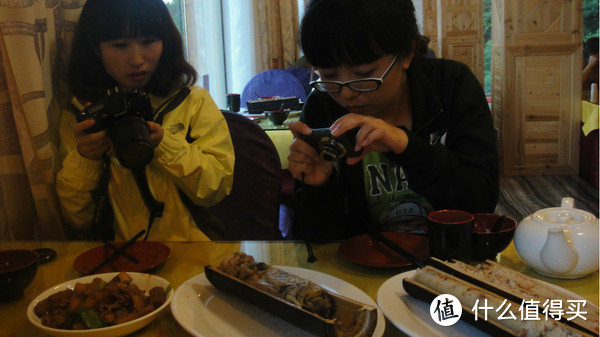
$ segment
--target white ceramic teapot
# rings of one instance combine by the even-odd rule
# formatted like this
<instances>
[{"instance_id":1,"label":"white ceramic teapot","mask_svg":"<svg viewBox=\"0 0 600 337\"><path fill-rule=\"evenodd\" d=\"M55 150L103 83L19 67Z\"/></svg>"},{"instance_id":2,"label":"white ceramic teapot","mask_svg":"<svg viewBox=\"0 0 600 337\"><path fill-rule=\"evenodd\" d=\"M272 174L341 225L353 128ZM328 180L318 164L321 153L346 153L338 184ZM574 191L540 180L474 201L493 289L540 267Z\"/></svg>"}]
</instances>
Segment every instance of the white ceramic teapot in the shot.
<instances>
[{"instance_id":1,"label":"white ceramic teapot","mask_svg":"<svg viewBox=\"0 0 600 337\"><path fill-rule=\"evenodd\" d=\"M519 223L514 234L514 244L517 252L521 259L538 273L557 278L580 278L599 270L599 221L594 215L588 212L575 208L573 198L566 197L561 200L561 207L554 207L539 210L533 214L526 217Z\"/></svg>"}]
</instances>

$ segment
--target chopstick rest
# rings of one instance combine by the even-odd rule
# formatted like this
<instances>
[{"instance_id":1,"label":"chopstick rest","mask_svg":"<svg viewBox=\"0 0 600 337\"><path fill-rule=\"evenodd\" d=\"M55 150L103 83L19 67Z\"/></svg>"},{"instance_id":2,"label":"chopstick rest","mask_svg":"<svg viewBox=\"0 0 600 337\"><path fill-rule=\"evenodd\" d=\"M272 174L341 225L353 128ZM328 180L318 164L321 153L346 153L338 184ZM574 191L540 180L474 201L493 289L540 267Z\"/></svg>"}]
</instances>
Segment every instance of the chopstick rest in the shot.
<instances>
[{"instance_id":1,"label":"chopstick rest","mask_svg":"<svg viewBox=\"0 0 600 337\"><path fill-rule=\"evenodd\" d=\"M419 267L424 268L426 263L424 263L414 255L395 243L380 232L372 229L369 233L370 236L381 243L387 246L393 250L400 254L415 264Z\"/></svg>"},{"instance_id":2,"label":"chopstick rest","mask_svg":"<svg viewBox=\"0 0 600 337\"><path fill-rule=\"evenodd\" d=\"M89 272L88 275L90 275L94 274L103 267L110 262L117 256L121 253L119 251L115 251ZM123 252L143 235L146 231L145 229L144 229L139 232L133 237L121 246L120 248Z\"/></svg>"}]
</instances>

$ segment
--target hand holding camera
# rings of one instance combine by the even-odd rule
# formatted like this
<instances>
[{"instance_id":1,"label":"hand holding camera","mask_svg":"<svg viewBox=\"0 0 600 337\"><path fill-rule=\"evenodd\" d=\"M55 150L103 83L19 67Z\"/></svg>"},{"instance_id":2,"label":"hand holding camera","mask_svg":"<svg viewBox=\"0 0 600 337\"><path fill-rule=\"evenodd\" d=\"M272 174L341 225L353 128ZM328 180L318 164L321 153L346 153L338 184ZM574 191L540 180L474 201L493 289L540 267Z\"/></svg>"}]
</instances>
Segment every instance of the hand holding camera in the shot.
<instances>
[{"instance_id":1,"label":"hand holding camera","mask_svg":"<svg viewBox=\"0 0 600 337\"><path fill-rule=\"evenodd\" d=\"M116 87L108 90L100 103L89 105L80 113L76 116L78 123L92 118L95 122L93 126L85 130L86 133L95 133L107 129L117 157L122 165L127 168L141 168L148 164L153 158L154 148L146 122L154 118L149 96L144 91L134 90L122 92L120 88Z\"/></svg>"},{"instance_id":2,"label":"hand holding camera","mask_svg":"<svg viewBox=\"0 0 600 337\"><path fill-rule=\"evenodd\" d=\"M363 150L356 151L354 150L355 146L355 140L358 129L351 130L337 137L332 135L329 128L319 128L317 129L312 129L309 135L299 134L300 138L310 144L314 148L315 148L321 157L322 158L327 161L336 161L346 157L351 157L360 156Z\"/></svg>"}]
</instances>

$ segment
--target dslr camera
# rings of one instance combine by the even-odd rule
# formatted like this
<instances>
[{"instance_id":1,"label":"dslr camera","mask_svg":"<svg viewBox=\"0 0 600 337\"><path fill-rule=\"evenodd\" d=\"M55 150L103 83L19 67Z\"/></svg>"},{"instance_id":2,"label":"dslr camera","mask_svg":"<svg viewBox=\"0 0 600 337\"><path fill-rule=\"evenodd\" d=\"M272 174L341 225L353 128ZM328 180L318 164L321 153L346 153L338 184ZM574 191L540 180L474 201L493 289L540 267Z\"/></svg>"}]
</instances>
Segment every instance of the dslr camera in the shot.
<instances>
[{"instance_id":1,"label":"dslr camera","mask_svg":"<svg viewBox=\"0 0 600 337\"><path fill-rule=\"evenodd\" d=\"M358 156L362 153L362 149L358 151L354 151L355 143L355 139L358 129L348 131L340 136L336 137L332 135L329 128L319 128L317 129L312 129L312 131L309 135L300 134L299 137L308 143L317 150L317 151L324 160L331 161L336 161L345 157L351 157Z\"/></svg>"},{"instance_id":2,"label":"dslr camera","mask_svg":"<svg viewBox=\"0 0 600 337\"><path fill-rule=\"evenodd\" d=\"M90 119L95 120L95 125L85 130L88 134L107 129L117 157L122 165L127 168L141 168L148 164L153 158L154 148L150 138L150 132L145 122L153 119L153 112L148 94L140 90L135 89L123 92L120 88L116 87L107 90L101 102L88 106L76 116L78 122Z\"/></svg>"}]
</instances>

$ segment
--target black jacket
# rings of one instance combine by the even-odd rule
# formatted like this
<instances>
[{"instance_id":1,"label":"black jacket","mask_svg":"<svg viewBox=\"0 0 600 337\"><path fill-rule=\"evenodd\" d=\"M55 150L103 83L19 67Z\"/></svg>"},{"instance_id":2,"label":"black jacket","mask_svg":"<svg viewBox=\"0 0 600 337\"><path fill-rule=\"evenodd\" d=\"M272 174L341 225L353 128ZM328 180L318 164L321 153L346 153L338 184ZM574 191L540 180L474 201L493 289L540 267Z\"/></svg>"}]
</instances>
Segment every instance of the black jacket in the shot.
<instances>
[{"instance_id":1,"label":"black jacket","mask_svg":"<svg viewBox=\"0 0 600 337\"><path fill-rule=\"evenodd\" d=\"M498 199L499 166L496 133L489 108L481 85L466 65L452 60L414 58L407 72L410 90L413 121L412 131L405 130L409 138L408 148L401 154L389 154L390 158L401 165L408 178L410 188L428 199L435 209L459 209L471 212L493 212ZM348 167L343 159L337 163L332 176L326 186L314 187L297 182L294 228L295 237L317 241L348 238L368 231L370 219L367 208L361 163ZM312 128L329 127L336 119L348 112L325 93L314 91L307 98L300 120Z\"/></svg>"}]
</instances>

